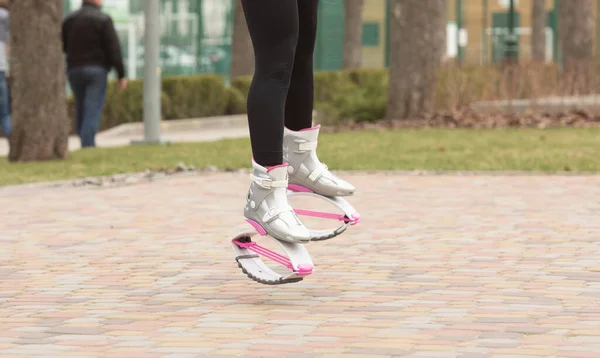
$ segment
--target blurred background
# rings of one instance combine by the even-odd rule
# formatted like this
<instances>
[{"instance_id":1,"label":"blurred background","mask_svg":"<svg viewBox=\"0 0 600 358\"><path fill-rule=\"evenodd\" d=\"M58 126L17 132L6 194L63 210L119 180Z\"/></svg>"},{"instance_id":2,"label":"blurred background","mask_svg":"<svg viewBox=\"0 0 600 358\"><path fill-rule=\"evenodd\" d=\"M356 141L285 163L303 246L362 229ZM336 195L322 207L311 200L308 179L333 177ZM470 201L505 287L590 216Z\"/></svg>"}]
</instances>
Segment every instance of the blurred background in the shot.
<instances>
[{"instance_id":1,"label":"blurred background","mask_svg":"<svg viewBox=\"0 0 600 358\"><path fill-rule=\"evenodd\" d=\"M162 24L161 51L163 75L186 75L200 73L217 73L229 77L232 58L232 41L234 25L234 0L161 0L160 20ZM516 51L520 61L532 60L532 13L534 0L514 0L514 8L511 13L510 0L447 0L447 10L446 59L469 65L483 65L503 62L512 27L516 35ZM105 0L103 10L111 14L118 30L130 78L141 77L143 69L144 18L141 0ZM390 51L390 11L389 0L364 0L362 12L362 67L375 68L384 68L389 65ZM343 0L321 0L320 18L315 60L315 70L337 70L343 68L344 27L345 13ZM561 62L558 40L558 0L544 0L545 37L543 48L545 62ZM80 7L82 0L63 0L65 14ZM598 60L598 42L600 37L595 34L594 51ZM594 17L598 23L598 3L594 8Z\"/></svg>"},{"instance_id":2,"label":"blurred background","mask_svg":"<svg viewBox=\"0 0 600 358\"><path fill-rule=\"evenodd\" d=\"M314 57L315 81L315 121L326 126L341 128L377 126L423 128L591 127L600 124L600 83L597 79L600 68L600 0L429 0L421 2L405 2L398 0L320 0L318 32ZM247 95L253 72L253 51L239 0L158 0L160 83L152 102L160 102L160 113L154 113L166 130L166 122L212 118L228 118L245 115ZM143 0L104 0L103 10L111 15L117 30L129 84L127 91L119 92L114 80L110 82L98 133L124 125L149 123L144 118L150 111L144 107L145 45L146 20ZM66 111L44 112L23 131L44 133L35 139L36 146L55 132L56 124L43 131L36 125L54 117L65 126L73 126L75 110L72 92L65 81L66 97L47 98L48 103L66 103ZM23 63L33 82L42 77L52 80L65 76L59 73L44 73L46 66L29 59L27 52L48 49L53 38L39 39L36 45L32 41L39 33L17 47L30 50L16 51L13 61ZM31 89L21 87L22 96L15 95L12 102L16 125L19 117L30 118L30 113L18 113L40 102L24 95ZM34 9L15 2L11 11L13 33L28 31L17 19L32 16ZM65 15L80 8L81 0L52 0L52 7ZM406 21L397 16L400 6L409 14ZM58 42L51 50L61 62ZM245 119L239 119L240 133L244 133ZM140 128L122 133L142 135ZM61 26L57 21L43 25L49 28ZM187 128L179 127L178 132L190 132ZM197 120L191 127L200 128Z\"/></svg>"}]
</instances>

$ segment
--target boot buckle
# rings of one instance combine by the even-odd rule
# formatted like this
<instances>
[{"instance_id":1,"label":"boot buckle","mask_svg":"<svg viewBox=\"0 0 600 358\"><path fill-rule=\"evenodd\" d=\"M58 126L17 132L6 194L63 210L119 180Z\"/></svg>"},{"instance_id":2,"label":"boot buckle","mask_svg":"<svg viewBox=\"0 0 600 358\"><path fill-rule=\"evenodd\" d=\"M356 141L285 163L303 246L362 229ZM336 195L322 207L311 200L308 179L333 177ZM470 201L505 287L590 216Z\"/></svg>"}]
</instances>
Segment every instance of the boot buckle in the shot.
<instances>
[{"instance_id":1,"label":"boot buckle","mask_svg":"<svg viewBox=\"0 0 600 358\"><path fill-rule=\"evenodd\" d=\"M253 182L255 183L259 186L265 189L269 190L273 188L287 188L288 184L288 180L273 181L273 180L269 178L265 178L254 176L256 175L251 174L250 176Z\"/></svg>"},{"instance_id":2,"label":"boot buckle","mask_svg":"<svg viewBox=\"0 0 600 358\"><path fill-rule=\"evenodd\" d=\"M298 150L301 151L309 151L316 150L318 143L317 141L298 142L297 140L298 146Z\"/></svg>"}]
</instances>

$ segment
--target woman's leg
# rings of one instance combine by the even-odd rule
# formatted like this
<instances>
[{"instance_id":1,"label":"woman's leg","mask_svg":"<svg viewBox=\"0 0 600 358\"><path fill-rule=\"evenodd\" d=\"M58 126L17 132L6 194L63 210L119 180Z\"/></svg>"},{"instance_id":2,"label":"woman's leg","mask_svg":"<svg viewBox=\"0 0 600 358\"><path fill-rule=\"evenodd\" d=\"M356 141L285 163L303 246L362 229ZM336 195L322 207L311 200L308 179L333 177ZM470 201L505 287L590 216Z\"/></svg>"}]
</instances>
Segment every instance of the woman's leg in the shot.
<instances>
[{"instance_id":1,"label":"woman's leg","mask_svg":"<svg viewBox=\"0 0 600 358\"><path fill-rule=\"evenodd\" d=\"M294 61L294 57L298 40L298 0L242 0L243 7L250 36L253 44L255 56L255 71L248 95L247 104L249 127L253 156L255 161L262 166L272 166L282 164L282 146L286 98L288 94Z\"/></svg>"},{"instance_id":2,"label":"woman's leg","mask_svg":"<svg viewBox=\"0 0 600 358\"><path fill-rule=\"evenodd\" d=\"M247 195L244 215L259 233L267 233L277 239L292 242L307 242L310 238L310 231L301 223L287 199L288 174L287 165L283 161L283 137L286 99L291 79L298 36L298 0L242 0L246 21L255 52L255 72L248 96L248 118L253 157L253 179Z\"/></svg>"},{"instance_id":3,"label":"woman's leg","mask_svg":"<svg viewBox=\"0 0 600 358\"><path fill-rule=\"evenodd\" d=\"M318 194L329 196L345 196L352 195L355 190L354 186L332 174L324 164L320 162L316 153L319 131L319 126L312 128L312 119L314 88L313 83L313 55L317 29L318 5L318 0L297 0L299 11L299 36L292 79L286 105L286 117L284 135L284 159L288 163L289 183L305 187Z\"/></svg>"},{"instance_id":4,"label":"woman's leg","mask_svg":"<svg viewBox=\"0 0 600 358\"><path fill-rule=\"evenodd\" d=\"M291 82L287 97L285 112L285 126L289 129L296 131L312 127L312 116L314 97L313 66L313 59L317 30L317 23L319 0L297 0L298 6L299 30L299 35L295 55Z\"/></svg>"}]
</instances>

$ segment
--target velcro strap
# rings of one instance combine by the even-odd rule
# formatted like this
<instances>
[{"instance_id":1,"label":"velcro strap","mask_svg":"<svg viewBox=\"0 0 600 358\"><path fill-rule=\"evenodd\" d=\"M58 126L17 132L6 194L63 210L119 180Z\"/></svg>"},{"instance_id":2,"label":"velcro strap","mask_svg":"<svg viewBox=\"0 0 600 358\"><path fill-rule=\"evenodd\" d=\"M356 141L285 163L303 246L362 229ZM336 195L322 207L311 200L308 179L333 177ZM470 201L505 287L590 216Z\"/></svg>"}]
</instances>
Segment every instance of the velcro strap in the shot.
<instances>
[{"instance_id":1,"label":"velcro strap","mask_svg":"<svg viewBox=\"0 0 600 358\"><path fill-rule=\"evenodd\" d=\"M277 209L278 208L272 208L266 212L264 216L263 217L263 222L267 223L272 221L277 218L283 213L289 211L293 211L293 208L289 206L286 207Z\"/></svg>"},{"instance_id":2,"label":"velcro strap","mask_svg":"<svg viewBox=\"0 0 600 358\"><path fill-rule=\"evenodd\" d=\"M316 150L318 144L319 143L315 141L313 142L304 142L298 143L298 149L301 151L307 151Z\"/></svg>"},{"instance_id":3,"label":"velcro strap","mask_svg":"<svg viewBox=\"0 0 600 358\"><path fill-rule=\"evenodd\" d=\"M326 168L322 165L320 165L312 171L308 178L312 181L315 182L319 179L325 170Z\"/></svg>"},{"instance_id":4,"label":"velcro strap","mask_svg":"<svg viewBox=\"0 0 600 358\"><path fill-rule=\"evenodd\" d=\"M258 185L263 188L267 189L278 188L287 188L288 184L288 180L273 181L272 179L266 178L258 177L252 174L250 176L253 181Z\"/></svg>"}]
</instances>

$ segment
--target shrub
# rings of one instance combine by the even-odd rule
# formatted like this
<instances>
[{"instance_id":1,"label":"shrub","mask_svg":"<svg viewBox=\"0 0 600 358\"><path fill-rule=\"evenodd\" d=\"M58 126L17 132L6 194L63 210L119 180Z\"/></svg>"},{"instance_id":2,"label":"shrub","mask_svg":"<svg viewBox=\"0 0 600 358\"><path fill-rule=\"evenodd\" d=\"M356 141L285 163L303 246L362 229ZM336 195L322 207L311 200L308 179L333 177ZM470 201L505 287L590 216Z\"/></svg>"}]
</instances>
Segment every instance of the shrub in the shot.
<instances>
[{"instance_id":1,"label":"shrub","mask_svg":"<svg viewBox=\"0 0 600 358\"><path fill-rule=\"evenodd\" d=\"M318 113L318 121L323 124L330 124L341 121L375 121L384 118L387 101L387 70L352 70L350 71L328 72L315 74L315 107Z\"/></svg>"},{"instance_id":2,"label":"shrub","mask_svg":"<svg viewBox=\"0 0 600 358\"><path fill-rule=\"evenodd\" d=\"M106 100L103 115L101 122L101 129L107 129L122 124L142 121L143 117L143 82L140 80L131 80L126 90L122 92L118 91L116 82L112 81L109 84L106 95Z\"/></svg>"},{"instance_id":3,"label":"shrub","mask_svg":"<svg viewBox=\"0 0 600 358\"><path fill-rule=\"evenodd\" d=\"M240 77L236 77L231 80L231 87L236 88L241 93L244 98L248 98L247 97L252 80L252 76L238 76Z\"/></svg>"},{"instance_id":4,"label":"shrub","mask_svg":"<svg viewBox=\"0 0 600 358\"><path fill-rule=\"evenodd\" d=\"M165 120L175 119L203 117L221 115L225 113L229 103L229 94L225 86L225 82L223 77L215 75L195 75L193 76L165 78L162 83L163 91L169 99L170 105L168 109L163 111Z\"/></svg>"},{"instance_id":5,"label":"shrub","mask_svg":"<svg viewBox=\"0 0 600 358\"><path fill-rule=\"evenodd\" d=\"M324 103L331 102L339 93L353 90L359 88L350 78L347 71L319 71L314 74L314 97L316 103Z\"/></svg>"},{"instance_id":6,"label":"shrub","mask_svg":"<svg viewBox=\"0 0 600 358\"><path fill-rule=\"evenodd\" d=\"M230 115L242 114L246 113L246 96L238 89L232 86L227 88L228 103L225 114Z\"/></svg>"},{"instance_id":7,"label":"shrub","mask_svg":"<svg viewBox=\"0 0 600 358\"><path fill-rule=\"evenodd\" d=\"M241 94L225 87L225 82L222 77L215 75L195 75L187 77L164 77L162 81L161 103L162 107L162 115L164 120L193 118L222 115L228 113L244 113L240 103L244 101ZM104 109L99 129L104 130L121 124L143 121L143 79L130 80L127 90L118 92L116 81L109 81ZM69 97L67 102L69 116L75 129L75 109L73 97Z\"/></svg>"},{"instance_id":8,"label":"shrub","mask_svg":"<svg viewBox=\"0 0 600 358\"><path fill-rule=\"evenodd\" d=\"M583 84L576 83L568 76L563 76L556 64L520 64L509 70L500 66L457 66L449 62L440 67L436 89L436 111L444 111L465 109L475 102L485 100L536 98L563 95L592 93L600 89L600 81ZM385 117L389 81L387 69L357 69L351 70L314 72L314 106L318 114L318 122L326 124L343 121L376 121ZM246 113L246 100L253 76L243 76L232 79L230 88L226 86L223 77L216 75L203 75L163 77L161 99L163 116L165 120L236 114ZM108 87L105 107L100 129L105 129L124 123L141 122L143 117L143 80L131 80L128 89L122 93L117 93L116 83L112 80ZM74 105L71 97L68 102L70 118L74 117Z\"/></svg>"},{"instance_id":9,"label":"shrub","mask_svg":"<svg viewBox=\"0 0 600 358\"><path fill-rule=\"evenodd\" d=\"M389 78L387 69L354 69L345 71L349 77L352 82L361 87L383 87L387 91L388 80Z\"/></svg>"}]
</instances>

